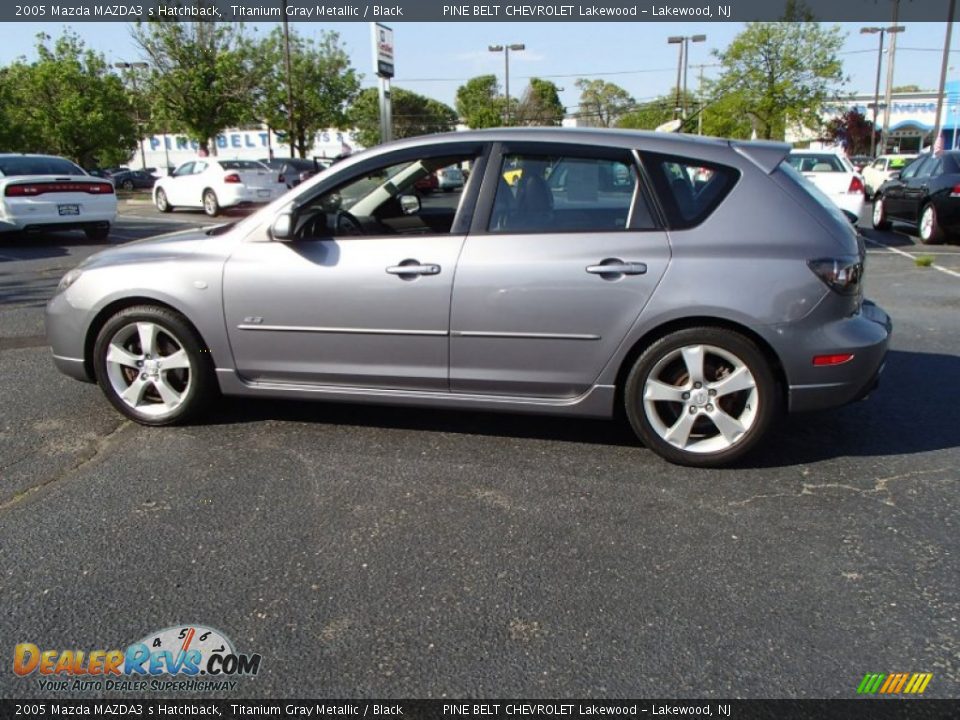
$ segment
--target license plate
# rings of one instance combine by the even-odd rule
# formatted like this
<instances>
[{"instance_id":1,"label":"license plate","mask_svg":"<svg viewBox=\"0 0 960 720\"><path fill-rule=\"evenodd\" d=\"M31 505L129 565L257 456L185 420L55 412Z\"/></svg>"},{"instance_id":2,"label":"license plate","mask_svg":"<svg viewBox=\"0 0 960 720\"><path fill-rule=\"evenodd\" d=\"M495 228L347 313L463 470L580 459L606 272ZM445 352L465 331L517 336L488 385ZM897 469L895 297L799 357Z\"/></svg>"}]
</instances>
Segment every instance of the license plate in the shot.
<instances>
[{"instance_id":1,"label":"license plate","mask_svg":"<svg viewBox=\"0 0 960 720\"><path fill-rule=\"evenodd\" d=\"M65 205L58 205L59 215L63 216L74 215L80 215L80 206L77 204L67 204Z\"/></svg>"},{"instance_id":2,"label":"license plate","mask_svg":"<svg viewBox=\"0 0 960 720\"><path fill-rule=\"evenodd\" d=\"M272 192L268 189L264 189L262 190L258 190L257 193L258 197L265 198L269 198Z\"/></svg>"}]
</instances>

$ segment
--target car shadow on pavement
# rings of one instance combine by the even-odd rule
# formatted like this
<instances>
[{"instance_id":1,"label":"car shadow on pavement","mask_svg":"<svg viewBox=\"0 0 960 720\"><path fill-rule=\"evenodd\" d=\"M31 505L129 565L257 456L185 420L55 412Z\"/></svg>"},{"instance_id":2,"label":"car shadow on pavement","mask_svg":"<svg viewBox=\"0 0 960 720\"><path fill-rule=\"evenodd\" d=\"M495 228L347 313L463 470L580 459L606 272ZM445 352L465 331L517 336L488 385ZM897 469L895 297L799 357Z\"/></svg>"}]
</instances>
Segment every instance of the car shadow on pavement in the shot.
<instances>
[{"instance_id":1,"label":"car shadow on pavement","mask_svg":"<svg viewBox=\"0 0 960 720\"><path fill-rule=\"evenodd\" d=\"M917 241L911 236L907 232L894 229L882 231L870 228L865 228L861 227L860 231L868 240L888 246L892 247L907 248L917 245Z\"/></svg>"},{"instance_id":2,"label":"car shadow on pavement","mask_svg":"<svg viewBox=\"0 0 960 720\"><path fill-rule=\"evenodd\" d=\"M778 467L815 462L839 457L898 456L960 447L960 433L956 420L956 407L960 399L955 379L960 376L960 356L934 353L891 351L879 386L866 400L832 410L788 416L776 425L767 442L742 461L742 467Z\"/></svg>"},{"instance_id":3,"label":"car shadow on pavement","mask_svg":"<svg viewBox=\"0 0 960 720\"><path fill-rule=\"evenodd\" d=\"M952 355L891 351L878 389L865 401L832 410L794 415L780 420L762 445L733 467L750 468L784 467L843 457L906 455L960 446L960 433L956 429L955 409L960 393L950 389L954 378L960 377L960 357ZM316 402L230 399L204 420L210 423L227 425L271 420L505 437L618 446L641 446L624 420L592 420L564 417Z\"/></svg>"}]
</instances>

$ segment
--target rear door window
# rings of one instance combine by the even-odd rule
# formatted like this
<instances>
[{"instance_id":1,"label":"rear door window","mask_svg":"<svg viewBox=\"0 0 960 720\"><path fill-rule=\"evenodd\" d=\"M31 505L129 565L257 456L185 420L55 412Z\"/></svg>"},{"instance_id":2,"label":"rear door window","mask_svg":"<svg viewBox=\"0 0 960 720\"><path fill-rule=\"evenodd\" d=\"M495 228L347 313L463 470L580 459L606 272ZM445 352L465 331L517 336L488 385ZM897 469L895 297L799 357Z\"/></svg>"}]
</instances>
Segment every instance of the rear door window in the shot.
<instances>
[{"instance_id":1,"label":"rear door window","mask_svg":"<svg viewBox=\"0 0 960 720\"><path fill-rule=\"evenodd\" d=\"M673 157L647 153L643 157L658 195L661 199L670 227L676 229L689 228L700 224L717 208L735 184L739 176L739 170L729 167L687 158Z\"/></svg>"}]
</instances>

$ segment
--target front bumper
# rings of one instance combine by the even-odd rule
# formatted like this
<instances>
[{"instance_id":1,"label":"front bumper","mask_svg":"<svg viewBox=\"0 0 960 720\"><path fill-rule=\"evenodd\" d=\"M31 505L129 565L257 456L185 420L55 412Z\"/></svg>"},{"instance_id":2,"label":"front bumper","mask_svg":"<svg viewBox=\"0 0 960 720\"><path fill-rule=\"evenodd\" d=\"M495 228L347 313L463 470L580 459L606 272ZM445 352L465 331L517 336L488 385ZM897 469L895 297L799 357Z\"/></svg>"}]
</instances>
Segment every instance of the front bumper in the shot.
<instances>
[{"instance_id":1,"label":"front bumper","mask_svg":"<svg viewBox=\"0 0 960 720\"><path fill-rule=\"evenodd\" d=\"M826 326L812 344L807 343L802 351L811 364L796 383L791 382L788 393L789 412L801 412L838 407L864 398L879 384L879 377L883 370L892 331L892 320L880 307L865 300L859 313ZM822 367L812 367L812 357L817 354L854 353L854 359L841 365Z\"/></svg>"}]
</instances>

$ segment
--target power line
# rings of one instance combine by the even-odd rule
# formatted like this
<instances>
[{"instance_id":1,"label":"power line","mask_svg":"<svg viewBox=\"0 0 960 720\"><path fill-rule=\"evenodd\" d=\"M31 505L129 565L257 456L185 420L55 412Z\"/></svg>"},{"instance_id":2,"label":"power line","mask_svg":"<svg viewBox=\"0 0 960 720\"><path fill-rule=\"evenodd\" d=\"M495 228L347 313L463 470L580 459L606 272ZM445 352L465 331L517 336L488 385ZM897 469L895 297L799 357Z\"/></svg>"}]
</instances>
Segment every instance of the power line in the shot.
<instances>
[{"instance_id":1,"label":"power line","mask_svg":"<svg viewBox=\"0 0 960 720\"><path fill-rule=\"evenodd\" d=\"M556 78L561 79L587 77L609 76L673 72L675 68L646 68L646 69L611 71L602 71L581 73L559 74L545 74L523 75L516 77L523 79L539 78L543 79ZM395 82L401 83L424 82L465 82L473 77L438 77L436 78L395 78ZM720 67L720 64L704 64L704 67Z\"/></svg>"}]
</instances>

